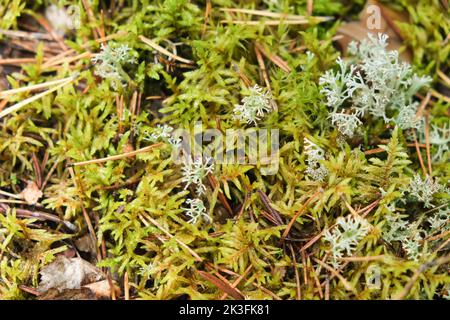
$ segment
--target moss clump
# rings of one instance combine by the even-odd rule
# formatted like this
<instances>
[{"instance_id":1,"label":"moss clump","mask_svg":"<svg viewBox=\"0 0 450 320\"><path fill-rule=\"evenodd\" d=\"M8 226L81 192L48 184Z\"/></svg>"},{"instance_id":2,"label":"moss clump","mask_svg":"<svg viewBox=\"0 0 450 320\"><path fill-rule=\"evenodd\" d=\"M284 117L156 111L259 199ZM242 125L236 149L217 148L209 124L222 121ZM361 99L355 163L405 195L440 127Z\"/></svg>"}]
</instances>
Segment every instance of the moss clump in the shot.
<instances>
[{"instance_id":1,"label":"moss clump","mask_svg":"<svg viewBox=\"0 0 450 320\"><path fill-rule=\"evenodd\" d=\"M7 12L0 28L42 33L41 38L21 39L21 50L12 45L15 35L4 31L0 45L2 57L23 59L0 70L9 90L40 84L45 88L0 92L0 297L4 299L33 299L33 288L38 287L40 269L54 260L56 255L79 253L84 259L102 268L134 299L220 299L224 294L214 277L236 284L235 295L255 299L435 299L449 296L449 136L448 60L450 22L439 1L422 2L394 1L392 8L407 8L410 22L399 24L404 46L413 50L412 72L433 78L418 93L390 92L391 96L407 96L420 124L400 127L398 123L364 113L351 135L344 135L332 120L321 77L339 69L335 60L341 56L333 39L342 21L353 19L363 6L363 1L314 1L313 15L327 18L309 18L307 1L205 1L171 0L145 1L114 1L86 6L80 1L64 1L59 8L72 11L71 19L80 19L60 37L49 33L36 22L52 1L0 1L0 12ZM272 175L262 175L264 163L205 163L193 155L191 168L171 156L181 145L171 134L180 129L196 131L198 136L214 129L221 134L235 128L259 133L263 130L279 130L278 170ZM251 15L221 8L242 8L298 15L292 18ZM31 180L41 192L36 203L28 203L23 195ZM199 151L218 150L219 138L201 144ZM395 120L403 106L398 106L389 117ZM380 97L378 90L363 93L368 97ZM351 97L343 110L351 110L355 97ZM244 109L250 100L252 109L242 117ZM253 156L250 148L244 152L244 160ZM414 120L406 110L401 119ZM406 91L410 82L394 88ZM419 271L421 275L411 283L411 276Z\"/></svg>"}]
</instances>

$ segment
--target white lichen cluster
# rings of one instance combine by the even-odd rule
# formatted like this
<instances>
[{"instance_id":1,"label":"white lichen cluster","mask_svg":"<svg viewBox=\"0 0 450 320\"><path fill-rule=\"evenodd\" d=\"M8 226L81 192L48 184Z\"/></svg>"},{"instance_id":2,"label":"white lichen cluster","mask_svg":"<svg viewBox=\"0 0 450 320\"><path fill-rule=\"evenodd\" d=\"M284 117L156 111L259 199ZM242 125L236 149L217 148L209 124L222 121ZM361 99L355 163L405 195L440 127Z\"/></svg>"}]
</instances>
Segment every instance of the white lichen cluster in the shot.
<instances>
[{"instance_id":1,"label":"white lichen cluster","mask_svg":"<svg viewBox=\"0 0 450 320\"><path fill-rule=\"evenodd\" d=\"M234 119L240 120L249 124L253 123L255 124L264 117L265 114L271 111L271 97L270 93L264 90L257 85L250 88L250 95L243 98L241 104L235 105L234 110Z\"/></svg>"},{"instance_id":2,"label":"white lichen cluster","mask_svg":"<svg viewBox=\"0 0 450 320\"><path fill-rule=\"evenodd\" d=\"M147 132L145 132L145 137L144 135L143 140L150 141L148 142L154 143L158 141L165 141L169 143L172 147L177 149L181 147L182 140L178 137L171 136L174 130L174 128L170 126L165 124L163 125L158 124L152 131L151 133Z\"/></svg>"},{"instance_id":3,"label":"white lichen cluster","mask_svg":"<svg viewBox=\"0 0 450 320\"><path fill-rule=\"evenodd\" d=\"M315 181L323 181L328 174L328 170L320 163L321 160L325 160L325 151L305 137L304 139L304 151L306 155L307 168L305 172L309 177Z\"/></svg>"},{"instance_id":4,"label":"white lichen cluster","mask_svg":"<svg viewBox=\"0 0 450 320\"><path fill-rule=\"evenodd\" d=\"M211 222L211 218L210 217L206 212L206 208L202 200L200 199L187 199L185 202L191 206L188 208L184 208L185 214L190 218L188 222L194 224L201 218L202 218L207 222Z\"/></svg>"},{"instance_id":5,"label":"white lichen cluster","mask_svg":"<svg viewBox=\"0 0 450 320\"><path fill-rule=\"evenodd\" d=\"M424 208L435 207L431 202L433 201L433 196L438 193L446 190L439 182L428 175L427 174L423 181L420 175L421 174L417 174L411 179L408 190L410 195L418 201L424 203Z\"/></svg>"},{"instance_id":6,"label":"white lichen cluster","mask_svg":"<svg viewBox=\"0 0 450 320\"><path fill-rule=\"evenodd\" d=\"M341 258L345 256L351 256L359 243L368 233L371 228L370 224L362 217L349 215L345 218L340 216L336 221L337 225L330 231L329 229L325 231L324 236L325 241L329 242L331 247L330 252L332 256L331 263L336 268L340 267L342 264Z\"/></svg>"},{"instance_id":7,"label":"white lichen cluster","mask_svg":"<svg viewBox=\"0 0 450 320\"><path fill-rule=\"evenodd\" d=\"M450 230L450 207L445 207L447 208L442 208L433 215L428 218L427 221L429 224L431 233L432 232L437 232L435 231L445 232L449 230Z\"/></svg>"},{"instance_id":8,"label":"white lichen cluster","mask_svg":"<svg viewBox=\"0 0 450 320\"><path fill-rule=\"evenodd\" d=\"M101 52L97 54L92 58L92 62L96 64L95 74L105 79L109 80L114 89L116 89L120 86L125 86L128 79L129 81L129 76L125 72L122 67L123 64L128 63L132 64L136 62L134 57L131 54L131 49L126 45L121 45L117 47L112 47L108 45L102 44L101 47Z\"/></svg>"},{"instance_id":9,"label":"white lichen cluster","mask_svg":"<svg viewBox=\"0 0 450 320\"><path fill-rule=\"evenodd\" d=\"M410 223L400 215L393 213L386 216L386 222L383 228L383 239L392 244L395 242L399 242L409 260L418 261L423 257L427 257L427 249L424 245L423 239L427 239L432 235L436 233L442 233L450 230L450 208L443 208L433 213L425 220L426 224L422 227Z\"/></svg>"},{"instance_id":10,"label":"white lichen cluster","mask_svg":"<svg viewBox=\"0 0 450 320\"><path fill-rule=\"evenodd\" d=\"M211 157L204 160L200 157L193 160L189 158L185 159L182 169L182 176L183 174L182 182L186 183L185 188L186 190L190 184L195 184L197 187L196 191L197 195L202 195L206 189L205 185L203 183L203 179L209 174L213 172L214 168L214 164Z\"/></svg>"},{"instance_id":11,"label":"white lichen cluster","mask_svg":"<svg viewBox=\"0 0 450 320\"><path fill-rule=\"evenodd\" d=\"M445 162L448 158L448 153L450 149L450 123L448 123L442 127L432 126L432 129L430 133L430 138L429 140L431 145L435 146L436 150L432 155L432 162Z\"/></svg>"},{"instance_id":12,"label":"white lichen cluster","mask_svg":"<svg viewBox=\"0 0 450 320\"><path fill-rule=\"evenodd\" d=\"M368 39L364 40L359 44L352 42L349 46L349 51L354 57L354 62L351 64L338 58L337 62L339 69L336 73L331 70L327 71L320 79L321 91L325 96L327 106L331 107L330 116L332 122L343 135L350 137L354 134L363 117L367 115L383 119L386 123L393 122L403 129L418 128L420 123L416 116L418 104L413 103L412 99L415 93L432 80L428 77L420 77L415 74L409 64L399 60L398 51L386 51L388 35L379 34L378 38L368 33Z\"/></svg>"}]
</instances>

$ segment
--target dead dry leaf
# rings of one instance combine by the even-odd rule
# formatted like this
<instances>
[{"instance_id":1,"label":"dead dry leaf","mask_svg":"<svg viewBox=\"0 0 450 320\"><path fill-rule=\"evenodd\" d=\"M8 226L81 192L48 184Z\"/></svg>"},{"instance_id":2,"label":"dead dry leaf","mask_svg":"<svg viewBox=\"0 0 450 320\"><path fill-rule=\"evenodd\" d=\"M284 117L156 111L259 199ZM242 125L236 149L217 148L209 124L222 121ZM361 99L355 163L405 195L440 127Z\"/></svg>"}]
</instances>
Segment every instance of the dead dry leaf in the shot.
<instances>
[{"instance_id":1,"label":"dead dry leaf","mask_svg":"<svg viewBox=\"0 0 450 320\"><path fill-rule=\"evenodd\" d=\"M51 289L56 289L60 291L67 289L78 289L82 286L88 284L104 279L104 275L101 270L88 262L80 258L68 258L63 255L57 257L53 262L41 269L41 281L38 288L39 292L45 292Z\"/></svg>"},{"instance_id":2,"label":"dead dry leaf","mask_svg":"<svg viewBox=\"0 0 450 320\"><path fill-rule=\"evenodd\" d=\"M109 298L111 295L111 290L110 285L108 280L104 280L92 283L83 286L83 288L87 288L91 290L98 298ZM115 294L115 296L119 296L121 294L121 290L120 289L115 281L113 281L113 286L112 290L114 290Z\"/></svg>"},{"instance_id":3,"label":"dead dry leaf","mask_svg":"<svg viewBox=\"0 0 450 320\"><path fill-rule=\"evenodd\" d=\"M36 204L43 195L42 191L38 188L37 184L33 181L29 181L26 188L20 193L21 197L29 204L32 205Z\"/></svg>"}]
</instances>

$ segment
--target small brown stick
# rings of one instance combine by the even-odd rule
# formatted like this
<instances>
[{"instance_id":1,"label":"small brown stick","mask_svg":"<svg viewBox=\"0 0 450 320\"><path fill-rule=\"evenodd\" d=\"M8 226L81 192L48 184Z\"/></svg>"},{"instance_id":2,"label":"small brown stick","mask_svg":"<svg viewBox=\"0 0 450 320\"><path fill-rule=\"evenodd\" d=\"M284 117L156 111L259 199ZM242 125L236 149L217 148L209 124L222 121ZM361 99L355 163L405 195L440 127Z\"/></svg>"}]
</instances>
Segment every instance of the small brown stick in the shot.
<instances>
[{"instance_id":1,"label":"small brown stick","mask_svg":"<svg viewBox=\"0 0 450 320\"><path fill-rule=\"evenodd\" d=\"M425 270L434 266L438 266L442 264L444 264L450 261L450 255L448 255L443 257L437 259L437 260L426 263L422 265L416 270L411 278L405 286L402 292L401 292L392 298L395 300L401 300L405 298L410 291L415 282L417 281L419 277Z\"/></svg>"},{"instance_id":2,"label":"small brown stick","mask_svg":"<svg viewBox=\"0 0 450 320\"><path fill-rule=\"evenodd\" d=\"M359 215L355 209L348 203L342 194L340 195L341 201L342 199L344 203L347 208L351 213L354 217L359 217Z\"/></svg>"},{"instance_id":3,"label":"small brown stick","mask_svg":"<svg viewBox=\"0 0 450 320\"><path fill-rule=\"evenodd\" d=\"M300 250L303 252L310 247L321 238L327 229L325 229L320 232L320 233L315 236L304 245Z\"/></svg>"},{"instance_id":4,"label":"small brown stick","mask_svg":"<svg viewBox=\"0 0 450 320\"><path fill-rule=\"evenodd\" d=\"M364 218L379 204L380 200L380 199L376 200L375 201L364 208L359 210L357 213L360 214L362 215L360 216Z\"/></svg>"},{"instance_id":5,"label":"small brown stick","mask_svg":"<svg viewBox=\"0 0 450 320\"><path fill-rule=\"evenodd\" d=\"M44 190L51 177L51 176L56 169L59 163L57 160L52 166L46 176L42 184L41 190Z\"/></svg>"},{"instance_id":6,"label":"small brown stick","mask_svg":"<svg viewBox=\"0 0 450 320\"><path fill-rule=\"evenodd\" d=\"M95 230L93 226L90 218L83 204L83 202L79 196L79 200L83 215L83 217L89 230L90 238L94 247L96 248L96 252L98 261L102 260L101 252L97 244L98 244L98 239L96 235ZM84 190L83 186L79 177L72 167L68 168L69 173L73 180L75 186L81 194L84 194Z\"/></svg>"},{"instance_id":7,"label":"small brown stick","mask_svg":"<svg viewBox=\"0 0 450 320\"><path fill-rule=\"evenodd\" d=\"M122 95L116 95L116 109L118 121L118 131L120 134L123 133L122 123L122 119L124 106L124 96Z\"/></svg>"},{"instance_id":8,"label":"small brown stick","mask_svg":"<svg viewBox=\"0 0 450 320\"><path fill-rule=\"evenodd\" d=\"M250 265L244 272L244 273L237 278L231 285L234 288L236 288L239 284L247 275L252 268L252 265ZM225 300L227 298L228 294L229 293L225 293L221 296L220 300Z\"/></svg>"},{"instance_id":9,"label":"small brown stick","mask_svg":"<svg viewBox=\"0 0 450 320\"><path fill-rule=\"evenodd\" d=\"M218 288L232 297L236 300L245 300L245 296L243 295L241 291L231 285L228 280L217 272L216 271L216 275L213 275L207 272L203 271L197 270L197 272L203 279L207 280L212 283Z\"/></svg>"},{"instance_id":10,"label":"small brown stick","mask_svg":"<svg viewBox=\"0 0 450 320\"><path fill-rule=\"evenodd\" d=\"M313 9L314 5L313 0L307 0L307 11L308 15L310 15L311 16L313 12Z\"/></svg>"},{"instance_id":11,"label":"small brown stick","mask_svg":"<svg viewBox=\"0 0 450 320\"><path fill-rule=\"evenodd\" d=\"M233 63L232 66L233 70L237 73L244 84L247 88L248 88L252 87L252 83L250 79L242 72L237 64Z\"/></svg>"},{"instance_id":12,"label":"small brown stick","mask_svg":"<svg viewBox=\"0 0 450 320\"><path fill-rule=\"evenodd\" d=\"M434 254L440 251L450 243L450 238L448 239L440 245L437 249L433 251L433 255Z\"/></svg>"},{"instance_id":13,"label":"small brown stick","mask_svg":"<svg viewBox=\"0 0 450 320\"><path fill-rule=\"evenodd\" d=\"M129 292L129 283L128 272L126 271L124 275L124 290L125 300L129 300L130 299Z\"/></svg>"},{"instance_id":14,"label":"small brown stick","mask_svg":"<svg viewBox=\"0 0 450 320\"><path fill-rule=\"evenodd\" d=\"M420 241L422 243L424 243L426 241L433 241L446 237L448 235L450 235L450 230L447 231L442 233L434 236L429 237Z\"/></svg>"},{"instance_id":15,"label":"small brown stick","mask_svg":"<svg viewBox=\"0 0 450 320\"><path fill-rule=\"evenodd\" d=\"M83 0L82 1L82 3L86 11L89 21L94 25L96 25L96 21L91 7L89 3L89 1ZM93 34L95 39L98 39L100 36L100 32L97 26L93 30Z\"/></svg>"},{"instance_id":16,"label":"small brown stick","mask_svg":"<svg viewBox=\"0 0 450 320\"><path fill-rule=\"evenodd\" d=\"M313 257L313 260L329 271L341 281L346 289L349 291L353 292L356 296L356 294L355 290L350 284L339 272L320 260Z\"/></svg>"},{"instance_id":17,"label":"small brown stick","mask_svg":"<svg viewBox=\"0 0 450 320\"><path fill-rule=\"evenodd\" d=\"M301 253L302 261L303 273L304 281L305 285L308 285L308 267L306 259L306 254L304 250L301 250L300 253Z\"/></svg>"},{"instance_id":18,"label":"small brown stick","mask_svg":"<svg viewBox=\"0 0 450 320\"><path fill-rule=\"evenodd\" d=\"M371 155L385 152L386 150L382 148L375 148L370 150L364 151L365 156L366 155Z\"/></svg>"},{"instance_id":19,"label":"small brown stick","mask_svg":"<svg viewBox=\"0 0 450 320\"><path fill-rule=\"evenodd\" d=\"M158 100L164 98L161 96L149 96L144 99L146 100Z\"/></svg>"},{"instance_id":20,"label":"small brown stick","mask_svg":"<svg viewBox=\"0 0 450 320\"><path fill-rule=\"evenodd\" d=\"M293 259L295 275L297 288L296 292L297 294L297 300L302 300L300 278L297 266L297 262L294 250L292 245L290 243L289 246Z\"/></svg>"},{"instance_id":21,"label":"small brown stick","mask_svg":"<svg viewBox=\"0 0 450 320\"><path fill-rule=\"evenodd\" d=\"M291 69L288 65L282 58L278 56L267 52L264 48L260 43L256 42L255 45L262 54L280 68L287 73L288 73L292 70Z\"/></svg>"},{"instance_id":22,"label":"small brown stick","mask_svg":"<svg viewBox=\"0 0 450 320\"><path fill-rule=\"evenodd\" d=\"M249 199L249 194L248 191L245 195L245 197L240 210L236 218L236 221L238 221L242 216L244 212L245 208L246 204L247 206L248 197Z\"/></svg>"},{"instance_id":23,"label":"small brown stick","mask_svg":"<svg viewBox=\"0 0 450 320\"><path fill-rule=\"evenodd\" d=\"M39 296L41 294L37 289L23 285L19 285L18 287L19 289L35 296Z\"/></svg>"},{"instance_id":24,"label":"small brown stick","mask_svg":"<svg viewBox=\"0 0 450 320\"><path fill-rule=\"evenodd\" d=\"M316 270L314 270L313 275L314 283L318 289L319 297L321 299L323 299L323 293L319 278L318 277Z\"/></svg>"},{"instance_id":25,"label":"small brown stick","mask_svg":"<svg viewBox=\"0 0 450 320\"><path fill-rule=\"evenodd\" d=\"M42 183L42 174L41 167L35 153L33 153L32 156L32 163L35 174L36 180L36 184L39 189L41 189Z\"/></svg>"},{"instance_id":26,"label":"small brown stick","mask_svg":"<svg viewBox=\"0 0 450 320\"><path fill-rule=\"evenodd\" d=\"M48 90L23 100L4 110L0 112L0 118L1 118L13 112L17 111L28 104L37 100L57 90L74 81L78 76L78 72L77 74L71 77L66 81Z\"/></svg>"},{"instance_id":27,"label":"small brown stick","mask_svg":"<svg viewBox=\"0 0 450 320\"><path fill-rule=\"evenodd\" d=\"M381 260L385 258L387 256L383 255L376 255L378 256L373 256L355 257L345 257L339 258L339 260L353 262L361 262L372 261Z\"/></svg>"},{"instance_id":28,"label":"small brown stick","mask_svg":"<svg viewBox=\"0 0 450 320\"><path fill-rule=\"evenodd\" d=\"M101 9L100 16L100 27L98 28L100 37L103 38L106 36L104 28L104 13L103 9Z\"/></svg>"},{"instance_id":29,"label":"small brown stick","mask_svg":"<svg viewBox=\"0 0 450 320\"><path fill-rule=\"evenodd\" d=\"M266 17L282 19L295 20L300 20L305 19L308 17L299 15L294 15L283 13L278 13L262 10L245 9L237 8L220 8L220 11L228 12L241 13L252 15L262 16ZM334 18L332 17L324 17L316 16L318 17L313 17L322 20L329 20Z\"/></svg>"},{"instance_id":30,"label":"small brown stick","mask_svg":"<svg viewBox=\"0 0 450 320\"><path fill-rule=\"evenodd\" d=\"M419 146L418 145L417 139L415 131L413 131L414 141L416 150L422 170L424 177L426 174L426 170L422 157Z\"/></svg>"},{"instance_id":31,"label":"small brown stick","mask_svg":"<svg viewBox=\"0 0 450 320\"><path fill-rule=\"evenodd\" d=\"M9 100L9 96L8 98L6 98L0 102L0 112L2 111L7 104Z\"/></svg>"},{"instance_id":32,"label":"small brown stick","mask_svg":"<svg viewBox=\"0 0 450 320\"><path fill-rule=\"evenodd\" d=\"M325 281L325 300L330 300L330 283L328 275L327 278Z\"/></svg>"},{"instance_id":33,"label":"small brown stick","mask_svg":"<svg viewBox=\"0 0 450 320\"><path fill-rule=\"evenodd\" d=\"M427 112L425 116L425 131L426 147L427 161L429 173L430 177L432 177L431 155L430 150L430 144L429 125L429 113Z\"/></svg>"},{"instance_id":34,"label":"small brown stick","mask_svg":"<svg viewBox=\"0 0 450 320\"><path fill-rule=\"evenodd\" d=\"M258 284L259 283L254 282L253 285L254 285L259 289L272 297L273 299L278 300L282 300L281 298L269 290Z\"/></svg>"},{"instance_id":35,"label":"small brown stick","mask_svg":"<svg viewBox=\"0 0 450 320\"><path fill-rule=\"evenodd\" d=\"M271 214L276 225L282 225L283 223L283 221L280 216L278 212L274 209L272 207L270 203L270 199L268 197L265 193L263 193L261 189L258 189L257 191L263 203L264 204Z\"/></svg>"},{"instance_id":36,"label":"small brown stick","mask_svg":"<svg viewBox=\"0 0 450 320\"><path fill-rule=\"evenodd\" d=\"M280 225L275 219L274 217L265 211L263 210L262 210L259 212L271 222L275 225L278 226Z\"/></svg>"},{"instance_id":37,"label":"small brown stick","mask_svg":"<svg viewBox=\"0 0 450 320\"><path fill-rule=\"evenodd\" d=\"M63 63L70 63L86 58L90 58L95 55L89 52L85 52L75 56L62 58L58 60L48 61L42 65L42 68L47 68L51 67L56 66Z\"/></svg>"},{"instance_id":38,"label":"small brown stick","mask_svg":"<svg viewBox=\"0 0 450 320\"><path fill-rule=\"evenodd\" d=\"M229 204L227 199L223 193L219 190L218 195L219 200L226 209L231 216L235 215L230 205ZM212 188L214 189L216 188L218 183L215 177L211 174L211 173L207 175L208 180Z\"/></svg>"},{"instance_id":39,"label":"small brown stick","mask_svg":"<svg viewBox=\"0 0 450 320\"><path fill-rule=\"evenodd\" d=\"M14 30L8 30L0 29L0 34L7 36L11 38L22 38L32 40L41 40L52 41L53 39L49 34L45 33L33 32L29 32Z\"/></svg>"},{"instance_id":40,"label":"small brown stick","mask_svg":"<svg viewBox=\"0 0 450 320\"><path fill-rule=\"evenodd\" d=\"M429 90L431 91L432 96L437 97L435 98L440 99L446 101L448 103L450 103L450 98L441 94L435 90L433 89Z\"/></svg>"},{"instance_id":41,"label":"small brown stick","mask_svg":"<svg viewBox=\"0 0 450 320\"><path fill-rule=\"evenodd\" d=\"M267 88L271 91L271 87L267 72L264 61L261 54L260 49L259 51L258 46L255 45L255 52L260 69L260 71L262 78L263 78Z\"/></svg>"},{"instance_id":42,"label":"small brown stick","mask_svg":"<svg viewBox=\"0 0 450 320\"><path fill-rule=\"evenodd\" d=\"M260 66L260 73L262 77L263 78L267 88L270 93L271 98L272 96L272 90L267 70L259 48L255 44L255 52L259 66ZM274 111L278 111L278 106L275 101L274 99L270 99L272 107Z\"/></svg>"},{"instance_id":43,"label":"small brown stick","mask_svg":"<svg viewBox=\"0 0 450 320\"><path fill-rule=\"evenodd\" d=\"M64 225L68 228L73 231L77 231L77 227L71 223L72 222L62 220L58 217L55 215L44 212L27 210L25 209L15 208L16 214L18 217L27 218L36 218L36 219L45 221L45 220L63 224ZM9 207L0 205L0 212L6 212Z\"/></svg>"},{"instance_id":44,"label":"small brown stick","mask_svg":"<svg viewBox=\"0 0 450 320\"><path fill-rule=\"evenodd\" d=\"M20 200L24 199L23 198L23 197L19 195L7 192L6 191L0 190L0 195L2 195L12 198Z\"/></svg>"},{"instance_id":45,"label":"small brown stick","mask_svg":"<svg viewBox=\"0 0 450 320\"><path fill-rule=\"evenodd\" d=\"M132 157L138 154L147 152L152 149L162 146L165 143L160 142L134 151L117 155L98 159L96 159L85 161L70 164L68 165L75 166L83 166L91 164L95 164L116 160L120 160L120 159Z\"/></svg>"},{"instance_id":46,"label":"small brown stick","mask_svg":"<svg viewBox=\"0 0 450 320\"><path fill-rule=\"evenodd\" d=\"M206 5L204 19L204 23L202 29L202 30L201 36L202 40L206 31L207 24L209 20L210 15L212 10L212 7L211 0L206 0Z\"/></svg>"},{"instance_id":47,"label":"small brown stick","mask_svg":"<svg viewBox=\"0 0 450 320\"><path fill-rule=\"evenodd\" d=\"M68 50L67 46L64 42L63 38L57 34L56 33L45 18L39 14L33 15L34 19L35 18L38 23L44 28L59 45L63 51Z\"/></svg>"},{"instance_id":48,"label":"small brown stick","mask_svg":"<svg viewBox=\"0 0 450 320\"><path fill-rule=\"evenodd\" d=\"M175 60L177 60L183 63L190 64L194 64L194 62L190 60L180 57L179 56L172 53L160 46L153 41L141 35L139 38L140 40L154 49L171 58Z\"/></svg>"},{"instance_id":49,"label":"small brown stick","mask_svg":"<svg viewBox=\"0 0 450 320\"><path fill-rule=\"evenodd\" d=\"M33 58L12 58L10 59L0 59L0 65L9 65L20 66L23 64L31 63L35 63L37 59Z\"/></svg>"},{"instance_id":50,"label":"small brown stick","mask_svg":"<svg viewBox=\"0 0 450 320\"><path fill-rule=\"evenodd\" d=\"M72 79L74 77L68 77L62 79L54 80L34 85L19 88L2 91L0 93L0 98L2 98L10 96L14 94L31 91L37 90L49 87L55 85L60 84Z\"/></svg>"},{"instance_id":51,"label":"small brown stick","mask_svg":"<svg viewBox=\"0 0 450 320\"><path fill-rule=\"evenodd\" d=\"M443 80L446 85L446 86L450 88L450 78L446 75L440 70L437 70L437 73L439 77Z\"/></svg>"},{"instance_id":52,"label":"small brown stick","mask_svg":"<svg viewBox=\"0 0 450 320\"><path fill-rule=\"evenodd\" d=\"M430 102L431 95L431 91L428 91L427 95L426 96L422 101L416 114L416 120L420 119L429 102Z\"/></svg>"},{"instance_id":53,"label":"small brown stick","mask_svg":"<svg viewBox=\"0 0 450 320\"><path fill-rule=\"evenodd\" d=\"M291 220L287 227L286 228L281 238L281 241L284 241L285 237L286 238L297 219L301 214L307 207L318 195L322 193L322 190L319 190L315 192L305 203L297 212Z\"/></svg>"},{"instance_id":54,"label":"small brown stick","mask_svg":"<svg viewBox=\"0 0 450 320\"><path fill-rule=\"evenodd\" d=\"M256 21L234 20L222 20L219 22L223 23L240 25L244 25L255 26L262 24L266 26L274 26L282 24L293 25L306 25L310 23L311 22L307 19L303 19L299 20L269 20L263 21L265 20ZM320 20L316 22L321 22ZM324 21L326 20L321 20Z\"/></svg>"}]
</instances>

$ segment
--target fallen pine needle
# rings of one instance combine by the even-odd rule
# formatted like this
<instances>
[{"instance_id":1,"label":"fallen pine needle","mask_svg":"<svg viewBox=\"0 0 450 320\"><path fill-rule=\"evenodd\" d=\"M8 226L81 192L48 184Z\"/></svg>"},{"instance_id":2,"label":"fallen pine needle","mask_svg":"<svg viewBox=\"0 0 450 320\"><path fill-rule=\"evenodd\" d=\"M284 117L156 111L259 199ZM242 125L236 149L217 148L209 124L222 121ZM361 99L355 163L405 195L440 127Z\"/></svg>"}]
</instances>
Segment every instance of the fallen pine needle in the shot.
<instances>
[{"instance_id":1,"label":"fallen pine needle","mask_svg":"<svg viewBox=\"0 0 450 320\"><path fill-rule=\"evenodd\" d=\"M318 16L314 17L312 16L310 17L298 15L294 15L283 13L278 13L262 10L243 9L237 8L221 8L220 11L227 12L242 13L252 15L262 16L281 19L296 20L305 20L309 18L312 18L317 19L321 21L326 21L331 20L334 18L332 17Z\"/></svg>"},{"instance_id":2,"label":"fallen pine needle","mask_svg":"<svg viewBox=\"0 0 450 320\"><path fill-rule=\"evenodd\" d=\"M101 163L109 161L118 160L125 158L131 157L141 153L144 153L154 148L160 147L161 146L165 144L161 142L162 143L157 143L137 150L113 156L85 161L73 163L70 165L75 166L82 166L92 164Z\"/></svg>"},{"instance_id":3,"label":"fallen pine needle","mask_svg":"<svg viewBox=\"0 0 450 320\"><path fill-rule=\"evenodd\" d=\"M74 81L78 76L78 74L75 75L70 77L69 78L69 79L58 85L48 90L31 97L28 98L18 103L17 103L10 107L0 112L0 118L2 118L7 115L13 112L17 111L23 107L53 92L54 92L68 84Z\"/></svg>"},{"instance_id":4,"label":"fallen pine needle","mask_svg":"<svg viewBox=\"0 0 450 320\"><path fill-rule=\"evenodd\" d=\"M154 49L171 58L175 60L177 60L183 63L189 64L193 64L194 62L190 60L180 57L170 52L157 44L153 41L141 35L139 38L140 40Z\"/></svg>"},{"instance_id":5,"label":"fallen pine needle","mask_svg":"<svg viewBox=\"0 0 450 320\"><path fill-rule=\"evenodd\" d=\"M19 88L15 89L12 89L0 92L0 98L4 98L11 95L23 92L25 92L37 90L53 86L54 85L60 84L70 80L74 77L73 76L65 78L56 80L54 80L34 85Z\"/></svg>"}]
</instances>

